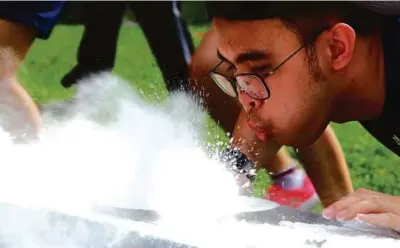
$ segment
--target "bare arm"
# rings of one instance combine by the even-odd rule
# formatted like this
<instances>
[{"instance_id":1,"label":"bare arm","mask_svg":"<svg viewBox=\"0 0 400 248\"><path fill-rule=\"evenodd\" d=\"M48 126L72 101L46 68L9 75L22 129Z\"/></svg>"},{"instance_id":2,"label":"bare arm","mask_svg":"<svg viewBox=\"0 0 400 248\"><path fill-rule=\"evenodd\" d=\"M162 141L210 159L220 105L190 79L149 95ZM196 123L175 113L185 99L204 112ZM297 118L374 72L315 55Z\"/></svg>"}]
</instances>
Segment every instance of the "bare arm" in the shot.
<instances>
[{"instance_id":1,"label":"bare arm","mask_svg":"<svg viewBox=\"0 0 400 248\"><path fill-rule=\"evenodd\" d=\"M328 126L325 131L315 143L309 146L299 149L299 154L307 173L311 179L320 198L324 206L326 207L342 198L344 196L352 192L353 188L345 158L339 142L336 137L332 128Z\"/></svg>"}]
</instances>

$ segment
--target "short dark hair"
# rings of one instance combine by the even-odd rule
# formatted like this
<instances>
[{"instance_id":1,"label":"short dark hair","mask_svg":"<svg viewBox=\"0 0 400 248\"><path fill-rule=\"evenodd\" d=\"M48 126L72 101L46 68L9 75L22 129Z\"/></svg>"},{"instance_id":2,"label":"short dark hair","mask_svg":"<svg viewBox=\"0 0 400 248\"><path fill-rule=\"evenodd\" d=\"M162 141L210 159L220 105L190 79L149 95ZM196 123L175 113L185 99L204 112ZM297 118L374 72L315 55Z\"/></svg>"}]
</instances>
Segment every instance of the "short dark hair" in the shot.
<instances>
[{"instance_id":1,"label":"short dark hair","mask_svg":"<svg viewBox=\"0 0 400 248\"><path fill-rule=\"evenodd\" d=\"M352 2L342 2L338 1L332 2L286 2L264 1L260 2L246 1L235 1L231 2L209 2L207 8L211 17L220 17L229 20L246 20L269 19L280 19L285 26L297 34L301 41L311 39L316 32L329 25L329 22L335 19L341 22L345 22L351 26L359 36L367 36L372 34L379 30L385 22L388 17L376 12L374 12L369 9L360 7L359 5Z\"/></svg>"}]
</instances>

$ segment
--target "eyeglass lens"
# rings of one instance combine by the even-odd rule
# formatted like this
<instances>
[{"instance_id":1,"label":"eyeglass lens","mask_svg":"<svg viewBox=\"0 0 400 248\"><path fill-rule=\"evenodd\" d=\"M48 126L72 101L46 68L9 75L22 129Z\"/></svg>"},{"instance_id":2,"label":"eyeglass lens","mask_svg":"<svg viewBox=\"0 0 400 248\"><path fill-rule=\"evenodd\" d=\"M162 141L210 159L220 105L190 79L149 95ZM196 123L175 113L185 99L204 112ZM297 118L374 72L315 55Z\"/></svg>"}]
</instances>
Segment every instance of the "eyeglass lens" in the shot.
<instances>
[{"instance_id":1,"label":"eyeglass lens","mask_svg":"<svg viewBox=\"0 0 400 248\"><path fill-rule=\"evenodd\" d=\"M258 100L265 99L269 97L269 93L265 86L259 77L258 77L254 75L238 75L236 78L237 83L242 90L247 94L253 98Z\"/></svg>"}]
</instances>

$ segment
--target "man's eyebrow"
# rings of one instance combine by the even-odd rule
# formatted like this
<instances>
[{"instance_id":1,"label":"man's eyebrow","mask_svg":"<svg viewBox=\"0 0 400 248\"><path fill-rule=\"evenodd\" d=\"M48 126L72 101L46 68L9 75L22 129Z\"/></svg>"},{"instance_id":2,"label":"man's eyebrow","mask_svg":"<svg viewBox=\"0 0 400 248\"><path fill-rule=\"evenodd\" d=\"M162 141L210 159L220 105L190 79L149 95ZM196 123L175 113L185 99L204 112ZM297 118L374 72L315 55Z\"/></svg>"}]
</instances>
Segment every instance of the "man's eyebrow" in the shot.
<instances>
[{"instance_id":1,"label":"man's eyebrow","mask_svg":"<svg viewBox=\"0 0 400 248\"><path fill-rule=\"evenodd\" d=\"M268 60L272 59L272 54L268 52L266 52L259 50L250 50L240 54L236 57L235 62L238 64L243 63L249 61L257 61ZM220 60L228 63L233 65L234 64L221 54L219 50L217 50L217 55Z\"/></svg>"},{"instance_id":2,"label":"man's eyebrow","mask_svg":"<svg viewBox=\"0 0 400 248\"><path fill-rule=\"evenodd\" d=\"M271 53L266 52L259 50L249 50L238 55L235 60L236 64L240 64L249 61L259 61L269 59L271 59L272 55Z\"/></svg>"}]
</instances>

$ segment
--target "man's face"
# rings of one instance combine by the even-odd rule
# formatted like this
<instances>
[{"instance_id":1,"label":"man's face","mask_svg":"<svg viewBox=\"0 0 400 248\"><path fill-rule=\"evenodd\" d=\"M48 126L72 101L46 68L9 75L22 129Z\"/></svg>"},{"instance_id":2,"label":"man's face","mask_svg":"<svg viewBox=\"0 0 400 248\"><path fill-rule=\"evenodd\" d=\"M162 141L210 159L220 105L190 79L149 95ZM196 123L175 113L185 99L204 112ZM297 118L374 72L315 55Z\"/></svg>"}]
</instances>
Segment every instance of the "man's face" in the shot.
<instances>
[{"instance_id":1,"label":"man's face","mask_svg":"<svg viewBox=\"0 0 400 248\"><path fill-rule=\"evenodd\" d=\"M248 113L248 125L256 131L257 137L261 140L272 139L283 145L300 146L312 144L322 133L329 122L330 100L328 84L317 61L310 63L305 49L302 49L275 72L264 79L270 90L270 96L266 101L255 100L238 88L239 100L243 107ZM218 44L218 51L233 67L236 73L252 73L260 75L272 70L302 45L296 35L285 27L279 20L241 21L228 21L215 18L214 23L219 39Z\"/></svg>"}]
</instances>

